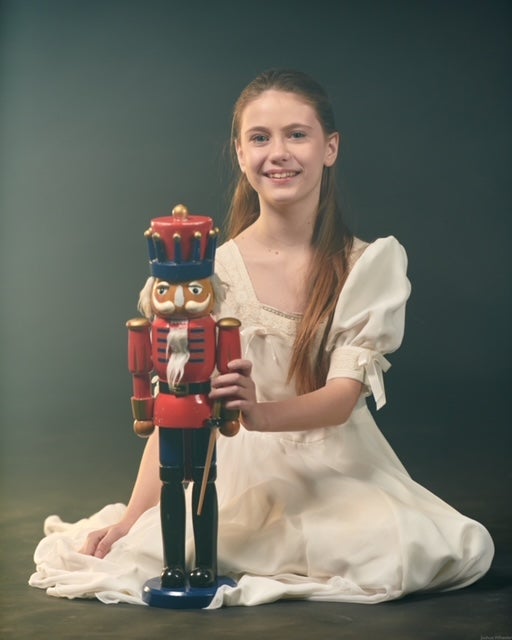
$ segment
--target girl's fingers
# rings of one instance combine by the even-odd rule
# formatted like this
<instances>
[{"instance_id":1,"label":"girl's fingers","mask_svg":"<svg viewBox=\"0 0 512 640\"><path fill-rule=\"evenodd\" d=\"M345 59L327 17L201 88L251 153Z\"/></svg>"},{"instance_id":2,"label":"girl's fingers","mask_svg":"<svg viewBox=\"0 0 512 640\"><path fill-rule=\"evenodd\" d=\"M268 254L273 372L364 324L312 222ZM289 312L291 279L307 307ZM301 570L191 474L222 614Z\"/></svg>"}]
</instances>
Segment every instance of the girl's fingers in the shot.
<instances>
[{"instance_id":1,"label":"girl's fingers","mask_svg":"<svg viewBox=\"0 0 512 640\"><path fill-rule=\"evenodd\" d=\"M211 380L211 390L209 395L211 399L218 400L227 401L225 405L227 409L241 409L250 403L255 401L254 392L254 384L251 377L252 364L249 360L241 359L236 359L228 362L228 368L230 372L222 374Z\"/></svg>"},{"instance_id":2,"label":"girl's fingers","mask_svg":"<svg viewBox=\"0 0 512 640\"><path fill-rule=\"evenodd\" d=\"M245 386L247 378L238 373L234 373L232 374L224 374L217 377L211 380L211 386L214 388L223 388L229 386Z\"/></svg>"},{"instance_id":3,"label":"girl's fingers","mask_svg":"<svg viewBox=\"0 0 512 640\"><path fill-rule=\"evenodd\" d=\"M210 381L213 388L219 388L229 386L246 386L252 383L251 375L252 367L251 361L238 359L228 363L229 373L224 373L217 376Z\"/></svg>"},{"instance_id":4,"label":"girl's fingers","mask_svg":"<svg viewBox=\"0 0 512 640\"><path fill-rule=\"evenodd\" d=\"M246 376L250 376L252 369L252 362L248 360L244 359L236 359L229 362L227 366L232 371L236 371L242 375Z\"/></svg>"},{"instance_id":5,"label":"girl's fingers","mask_svg":"<svg viewBox=\"0 0 512 640\"><path fill-rule=\"evenodd\" d=\"M103 529L94 531L88 534L87 538L85 543L79 551L80 553L102 559L110 552L112 546L119 538L123 537L126 533L125 529L118 524L111 527L107 527Z\"/></svg>"},{"instance_id":6,"label":"girl's fingers","mask_svg":"<svg viewBox=\"0 0 512 640\"><path fill-rule=\"evenodd\" d=\"M86 555L94 555L96 551L97 547L99 543L106 534L107 530L103 529L89 533L85 542L79 552Z\"/></svg>"}]
</instances>

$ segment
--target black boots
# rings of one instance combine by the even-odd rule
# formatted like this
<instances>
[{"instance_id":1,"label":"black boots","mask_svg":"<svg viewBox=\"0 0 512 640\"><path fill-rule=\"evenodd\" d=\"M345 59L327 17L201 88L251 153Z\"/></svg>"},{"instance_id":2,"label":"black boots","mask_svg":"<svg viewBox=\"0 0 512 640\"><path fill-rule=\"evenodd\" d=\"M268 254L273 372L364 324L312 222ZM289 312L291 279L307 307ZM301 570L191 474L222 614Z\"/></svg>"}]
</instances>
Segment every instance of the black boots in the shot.
<instances>
[{"instance_id":1,"label":"black boots","mask_svg":"<svg viewBox=\"0 0 512 640\"><path fill-rule=\"evenodd\" d=\"M163 481L161 495L161 517L165 567L161 575L161 584L163 588L185 588L187 581L185 570L185 497L182 482L170 477L173 473L168 469L161 469L161 476ZM197 514L201 484L197 479L194 483L192 497L193 523L195 546L196 567L188 575L188 582L192 588L207 588L215 585L217 577L217 544L218 510L216 487L214 482L207 483L201 515Z\"/></svg>"}]
</instances>

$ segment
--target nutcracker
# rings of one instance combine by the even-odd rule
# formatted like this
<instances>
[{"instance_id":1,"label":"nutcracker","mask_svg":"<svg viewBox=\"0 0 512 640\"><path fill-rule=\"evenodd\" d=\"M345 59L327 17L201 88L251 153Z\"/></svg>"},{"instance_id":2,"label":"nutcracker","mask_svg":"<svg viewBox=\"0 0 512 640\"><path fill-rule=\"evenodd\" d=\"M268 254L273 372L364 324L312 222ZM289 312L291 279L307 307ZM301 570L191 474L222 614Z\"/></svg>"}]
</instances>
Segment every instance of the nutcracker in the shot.
<instances>
[{"instance_id":1,"label":"nutcracker","mask_svg":"<svg viewBox=\"0 0 512 640\"><path fill-rule=\"evenodd\" d=\"M220 584L231 583L228 578L217 575L217 540L218 518L215 445L218 432L230 438L239 431L238 412L229 411L219 402L209 400L210 380L215 371L226 373L228 361L240 357L239 321L234 318L215 319L212 312L225 296L221 284L213 269L218 232L209 216L190 215L185 205L177 205L171 215L154 218L145 234L148 245L151 274L140 294L139 309L144 316L128 321L128 361L133 380L132 408L135 432L145 438L158 428L161 489L160 509L164 564L161 575L148 581L144 586L143 598L149 605L171 608L194 608L207 606ZM191 498L195 562L187 571L185 553L186 525L186 489L190 483L192 494Z\"/></svg>"}]
</instances>

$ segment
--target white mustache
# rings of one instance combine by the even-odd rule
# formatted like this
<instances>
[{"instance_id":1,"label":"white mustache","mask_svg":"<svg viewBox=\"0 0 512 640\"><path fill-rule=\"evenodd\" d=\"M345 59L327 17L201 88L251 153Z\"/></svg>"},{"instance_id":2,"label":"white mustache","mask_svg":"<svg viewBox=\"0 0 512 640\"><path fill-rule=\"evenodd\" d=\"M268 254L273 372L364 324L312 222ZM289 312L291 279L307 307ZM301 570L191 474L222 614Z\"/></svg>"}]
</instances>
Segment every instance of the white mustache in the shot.
<instances>
[{"instance_id":1,"label":"white mustache","mask_svg":"<svg viewBox=\"0 0 512 640\"><path fill-rule=\"evenodd\" d=\"M158 302L154 297L153 300L153 306L155 310L160 313L171 314L175 312L176 308L175 304L171 301L167 301L162 303Z\"/></svg>"},{"instance_id":2,"label":"white mustache","mask_svg":"<svg viewBox=\"0 0 512 640\"><path fill-rule=\"evenodd\" d=\"M155 310L160 313L173 314L178 308L182 308L192 313L200 313L206 310L210 303L211 299L211 293L207 297L204 301L200 302L194 300L190 300L183 305L176 304L170 301L159 302L153 297L153 306Z\"/></svg>"},{"instance_id":3,"label":"white mustache","mask_svg":"<svg viewBox=\"0 0 512 640\"><path fill-rule=\"evenodd\" d=\"M191 300L185 303L185 309L194 313L199 313L205 310L209 306L211 298L211 294L208 294L207 298L202 302Z\"/></svg>"}]
</instances>

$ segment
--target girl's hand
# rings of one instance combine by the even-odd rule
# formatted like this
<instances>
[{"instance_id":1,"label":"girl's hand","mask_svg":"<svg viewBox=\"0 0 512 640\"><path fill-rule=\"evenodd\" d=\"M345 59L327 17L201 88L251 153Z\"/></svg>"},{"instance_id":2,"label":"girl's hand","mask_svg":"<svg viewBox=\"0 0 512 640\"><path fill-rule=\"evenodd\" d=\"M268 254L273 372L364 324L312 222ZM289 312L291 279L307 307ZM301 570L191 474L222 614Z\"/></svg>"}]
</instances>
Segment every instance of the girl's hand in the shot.
<instances>
[{"instance_id":1,"label":"girl's hand","mask_svg":"<svg viewBox=\"0 0 512 640\"><path fill-rule=\"evenodd\" d=\"M241 423L247 430L254 430L265 431L267 426L263 409L256 399L255 385L251 376L252 364L249 360L241 359L235 359L228 363L229 373L222 374L212 379L210 396L211 400L221 400L227 410L236 410L241 412Z\"/></svg>"},{"instance_id":2,"label":"girl's hand","mask_svg":"<svg viewBox=\"0 0 512 640\"><path fill-rule=\"evenodd\" d=\"M86 555L90 555L100 559L104 558L110 551L113 544L119 539L125 536L131 528L122 522L115 524L115 525L98 530L93 531L89 533L85 542L79 552Z\"/></svg>"}]
</instances>

